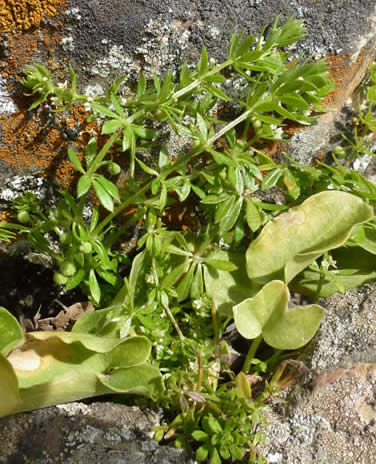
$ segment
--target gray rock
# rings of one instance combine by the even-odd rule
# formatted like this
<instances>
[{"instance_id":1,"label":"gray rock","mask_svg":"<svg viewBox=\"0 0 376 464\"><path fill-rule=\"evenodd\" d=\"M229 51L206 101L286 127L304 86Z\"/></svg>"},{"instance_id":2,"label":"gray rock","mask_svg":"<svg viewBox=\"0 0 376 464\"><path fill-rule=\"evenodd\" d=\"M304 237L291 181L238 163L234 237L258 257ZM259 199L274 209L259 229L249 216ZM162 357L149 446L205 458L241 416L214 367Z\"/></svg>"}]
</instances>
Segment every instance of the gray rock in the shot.
<instances>
[{"instance_id":1,"label":"gray rock","mask_svg":"<svg viewBox=\"0 0 376 464\"><path fill-rule=\"evenodd\" d=\"M154 411L110 403L95 403L88 405L81 403L71 403L0 419L0 464L91 464L95 463L112 464L188 464L192 462L184 451L160 445L152 439L151 429L160 423L161 414Z\"/></svg>"},{"instance_id":2,"label":"gray rock","mask_svg":"<svg viewBox=\"0 0 376 464\"><path fill-rule=\"evenodd\" d=\"M301 375L287 393L285 406L275 405L267 415L268 424L266 445L263 450L270 463L297 464L368 464L376 461L376 437L375 433L376 401L376 285L372 284L342 295L333 295L320 303L326 305L326 316L318 333L305 354L305 361L310 370Z\"/></svg>"}]
</instances>

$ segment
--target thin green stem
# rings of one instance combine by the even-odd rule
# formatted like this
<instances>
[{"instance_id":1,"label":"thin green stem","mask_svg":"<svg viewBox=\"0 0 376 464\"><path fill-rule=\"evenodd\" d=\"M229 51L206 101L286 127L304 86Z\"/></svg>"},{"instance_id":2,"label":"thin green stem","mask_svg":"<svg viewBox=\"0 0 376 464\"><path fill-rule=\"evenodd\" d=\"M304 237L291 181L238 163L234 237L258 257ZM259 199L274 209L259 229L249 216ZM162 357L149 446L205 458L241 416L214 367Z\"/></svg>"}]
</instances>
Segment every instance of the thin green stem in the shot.
<instances>
[{"instance_id":1,"label":"thin green stem","mask_svg":"<svg viewBox=\"0 0 376 464\"><path fill-rule=\"evenodd\" d=\"M207 145L211 145L217 140L227 133L230 130L245 120L251 115L253 110L249 109L243 113L238 117L230 123L225 126L210 138L207 141Z\"/></svg>"},{"instance_id":2,"label":"thin green stem","mask_svg":"<svg viewBox=\"0 0 376 464\"><path fill-rule=\"evenodd\" d=\"M87 172L87 175L90 176L94 174L100 163L104 158L109 150L115 142L117 138L119 135L120 131L118 131L113 134L112 135L105 144L95 158Z\"/></svg>"},{"instance_id":3,"label":"thin green stem","mask_svg":"<svg viewBox=\"0 0 376 464\"><path fill-rule=\"evenodd\" d=\"M194 81L192 83L176 92L172 95L172 100L176 100L187 93L188 93L200 85L206 78L210 76L218 73L223 69L232 65L234 61L231 59L229 59L224 62L206 73L202 76Z\"/></svg>"},{"instance_id":4,"label":"thin green stem","mask_svg":"<svg viewBox=\"0 0 376 464\"><path fill-rule=\"evenodd\" d=\"M263 338L261 334L258 337L253 340L250 347L243 365L242 370L246 375L250 369L251 363L260 344Z\"/></svg>"}]
</instances>

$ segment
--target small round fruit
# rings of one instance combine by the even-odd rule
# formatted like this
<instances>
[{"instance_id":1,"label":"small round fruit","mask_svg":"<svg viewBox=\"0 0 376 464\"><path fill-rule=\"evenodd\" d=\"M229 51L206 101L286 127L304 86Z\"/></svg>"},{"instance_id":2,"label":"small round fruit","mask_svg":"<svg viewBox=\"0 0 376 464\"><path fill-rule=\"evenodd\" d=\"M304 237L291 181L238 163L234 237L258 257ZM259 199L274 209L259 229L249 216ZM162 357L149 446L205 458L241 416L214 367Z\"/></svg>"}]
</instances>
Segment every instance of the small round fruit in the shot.
<instances>
[{"instance_id":1,"label":"small round fruit","mask_svg":"<svg viewBox=\"0 0 376 464\"><path fill-rule=\"evenodd\" d=\"M346 151L343 147L339 146L338 146L334 149L334 153L337 157L341 158L345 158L346 156Z\"/></svg>"},{"instance_id":2,"label":"small round fruit","mask_svg":"<svg viewBox=\"0 0 376 464\"><path fill-rule=\"evenodd\" d=\"M109 164L107 168L109 174L114 176L119 174L121 170L121 169L120 165L114 162L113 162Z\"/></svg>"},{"instance_id":3,"label":"small round fruit","mask_svg":"<svg viewBox=\"0 0 376 464\"><path fill-rule=\"evenodd\" d=\"M29 213L26 211L20 211L17 215L17 220L22 224L27 224L31 222L31 219Z\"/></svg>"},{"instance_id":4,"label":"small round fruit","mask_svg":"<svg viewBox=\"0 0 376 464\"><path fill-rule=\"evenodd\" d=\"M63 275L67 277L69 277L73 276L76 272L76 267L74 263L70 261L64 261L60 266L60 270Z\"/></svg>"},{"instance_id":5,"label":"small round fruit","mask_svg":"<svg viewBox=\"0 0 376 464\"><path fill-rule=\"evenodd\" d=\"M92 246L90 242L83 242L80 246L79 248L82 253L87 254L91 253L92 249Z\"/></svg>"},{"instance_id":6,"label":"small round fruit","mask_svg":"<svg viewBox=\"0 0 376 464\"><path fill-rule=\"evenodd\" d=\"M56 284L61 285L65 285L68 280L68 277L59 272L55 272L53 276L53 279Z\"/></svg>"}]
</instances>

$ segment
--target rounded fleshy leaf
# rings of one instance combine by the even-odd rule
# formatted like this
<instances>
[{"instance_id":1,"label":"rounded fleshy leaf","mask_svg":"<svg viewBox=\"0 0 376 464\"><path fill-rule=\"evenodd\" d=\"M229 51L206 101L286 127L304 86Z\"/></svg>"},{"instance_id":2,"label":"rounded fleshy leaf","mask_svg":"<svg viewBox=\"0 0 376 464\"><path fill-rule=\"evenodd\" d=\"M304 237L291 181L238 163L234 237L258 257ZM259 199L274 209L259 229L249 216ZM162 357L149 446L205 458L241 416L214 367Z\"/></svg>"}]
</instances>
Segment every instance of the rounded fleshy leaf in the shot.
<instances>
[{"instance_id":1,"label":"rounded fleshy leaf","mask_svg":"<svg viewBox=\"0 0 376 464\"><path fill-rule=\"evenodd\" d=\"M126 393L139 394L152 397L163 390L159 369L147 363L145 363L138 366L116 369L107 374L98 375L98 378L103 385L114 392L121 393Z\"/></svg>"},{"instance_id":2,"label":"rounded fleshy leaf","mask_svg":"<svg viewBox=\"0 0 376 464\"><path fill-rule=\"evenodd\" d=\"M300 205L290 209L276 218L265 226L257 239L250 244L246 254L248 276L252 280L262 284L274 279L279 279L289 281L314 260L328 250L341 246L349 236L353 227L358 224L368 221L373 217L373 208L357 197L346 192L334 191L325 191L312 196Z\"/></svg>"},{"instance_id":3,"label":"rounded fleshy leaf","mask_svg":"<svg viewBox=\"0 0 376 464\"><path fill-rule=\"evenodd\" d=\"M141 336L135 336L126 339L114 348L111 352L111 360L110 367L122 368L126 368L143 364L146 362L150 355L152 346L148 338Z\"/></svg>"},{"instance_id":4,"label":"rounded fleshy leaf","mask_svg":"<svg viewBox=\"0 0 376 464\"><path fill-rule=\"evenodd\" d=\"M214 301L218 312L228 315L232 315L232 307L246 298L252 295L251 287L251 283L247 276L245 269L245 258L243 253L232 253L222 250L217 250L210 255L210 259L224 261L237 265L237 269L233 271L228 271L221 269L215 268L215 266L204 266L204 277L205 287L208 294Z\"/></svg>"},{"instance_id":5,"label":"rounded fleshy leaf","mask_svg":"<svg viewBox=\"0 0 376 464\"><path fill-rule=\"evenodd\" d=\"M283 350L290 349L297 349L303 346L312 339L318 328L324 312L320 306L314 305L288 308L289 292L287 286L281 281L272 281L261 289L254 298L249 298L233 308L235 324L240 334L246 338L252 339L262 335L266 343L275 348Z\"/></svg>"},{"instance_id":6,"label":"rounded fleshy leaf","mask_svg":"<svg viewBox=\"0 0 376 464\"><path fill-rule=\"evenodd\" d=\"M24 336L23 331L20 325L15 317L8 311L4 308L0 306L0 335L1 333L0 342L0 353L5 356L18 344L23 340Z\"/></svg>"},{"instance_id":7,"label":"rounded fleshy leaf","mask_svg":"<svg viewBox=\"0 0 376 464\"><path fill-rule=\"evenodd\" d=\"M19 393L18 384L17 378L12 366L6 358L0 354L0 417L10 414L14 409L22 404L22 401Z\"/></svg>"},{"instance_id":8,"label":"rounded fleshy leaf","mask_svg":"<svg viewBox=\"0 0 376 464\"><path fill-rule=\"evenodd\" d=\"M288 289L282 281L273 281L266 285L252 298L248 298L237 305L233 309L235 324L238 331L242 336L248 339L253 339L262 334L264 328L272 314L276 311L279 305L286 306L288 302Z\"/></svg>"}]
</instances>

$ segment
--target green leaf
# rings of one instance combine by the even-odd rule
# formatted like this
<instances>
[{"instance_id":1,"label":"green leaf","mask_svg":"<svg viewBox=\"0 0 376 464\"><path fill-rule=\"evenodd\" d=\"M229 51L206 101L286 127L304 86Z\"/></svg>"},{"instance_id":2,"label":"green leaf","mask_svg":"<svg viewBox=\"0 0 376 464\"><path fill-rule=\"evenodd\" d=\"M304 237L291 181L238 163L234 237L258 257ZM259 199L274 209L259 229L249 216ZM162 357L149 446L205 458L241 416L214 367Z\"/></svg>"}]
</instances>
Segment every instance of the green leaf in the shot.
<instances>
[{"instance_id":1,"label":"green leaf","mask_svg":"<svg viewBox=\"0 0 376 464\"><path fill-rule=\"evenodd\" d=\"M246 218L248 225L253 232L257 231L261 225L261 219L259 211L252 200L248 199L246 199Z\"/></svg>"},{"instance_id":2,"label":"green leaf","mask_svg":"<svg viewBox=\"0 0 376 464\"><path fill-rule=\"evenodd\" d=\"M148 359L150 357L152 345L148 338L141 336L135 336L127 338L117 345L111 352L109 368L127 368L144 364Z\"/></svg>"},{"instance_id":3,"label":"green leaf","mask_svg":"<svg viewBox=\"0 0 376 464\"><path fill-rule=\"evenodd\" d=\"M65 285L66 290L72 290L72 289L77 287L83 280L86 276L86 271L83 269L79 269L73 276L69 278Z\"/></svg>"},{"instance_id":4,"label":"green leaf","mask_svg":"<svg viewBox=\"0 0 376 464\"><path fill-rule=\"evenodd\" d=\"M120 198L118 190L114 183L113 183L106 178L102 175L95 175L95 179L106 191L111 197L120 202Z\"/></svg>"},{"instance_id":5,"label":"green leaf","mask_svg":"<svg viewBox=\"0 0 376 464\"><path fill-rule=\"evenodd\" d=\"M180 278L188 271L189 261L187 258L184 262L178 265L174 268L168 273L166 275L162 281L161 288L165 289L166 288L173 286L177 281Z\"/></svg>"},{"instance_id":6,"label":"green leaf","mask_svg":"<svg viewBox=\"0 0 376 464\"><path fill-rule=\"evenodd\" d=\"M261 184L261 188L262 190L266 190L271 188L276 185L283 173L282 169L278 166L277 168L270 171L263 180Z\"/></svg>"},{"instance_id":7,"label":"green leaf","mask_svg":"<svg viewBox=\"0 0 376 464\"><path fill-rule=\"evenodd\" d=\"M19 393L17 377L11 364L4 356L0 354L0 395L1 399L0 404L0 417L3 417L11 413L21 407L23 402L21 397Z\"/></svg>"},{"instance_id":8,"label":"green leaf","mask_svg":"<svg viewBox=\"0 0 376 464\"><path fill-rule=\"evenodd\" d=\"M101 133L104 134L111 134L115 132L120 129L124 125L124 121L121 119L110 119L112 120L105 121L102 127L102 129Z\"/></svg>"},{"instance_id":9,"label":"green leaf","mask_svg":"<svg viewBox=\"0 0 376 464\"><path fill-rule=\"evenodd\" d=\"M376 255L368 253L367 251L359 247L346 248L342 247L330 252L336 264L337 269L331 272L336 272L336 279L323 278L319 272L308 268L298 275L295 278L289 285L291 290L312 297L328 297L338 291L338 284L337 279L340 279L344 290L349 290L360 287L365 284L376 281Z\"/></svg>"},{"instance_id":10,"label":"green leaf","mask_svg":"<svg viewBox=\"0 0 376 464\"><path fill-rule=\"evenodd\" d=\"M105 115L113 119L118 119L118 114L108 109L107 107L97 103L93 102L90 103L90 104L92 108L100 113Z\"/></svg>"},{"instance_id":11,"label":"green leaf","mask_svg":"<svg viewBox=\"0 0 376 464\"><path fill-rule=\"evenodd\" d=\"M122 118L126 118L126 115L125 115L119 99L113 92L111 95L111 101L116 111Z\"/></svg>"},{"instance_id":12,"label":"green leaf","mask_svg":"<svg viewBox=\"0 0 376 464\"><path fill-rule=\"evenodd\" d=\"M216 250L209 255L209 258L221 261L227 261L230 265L234 265L238 268L233 271L226 271L214 266L204 266L204 280L206 291L213 300L219 313L232 316L232 307L252 295L252 285L247 276L246 270L244 253L232 253L222 250Z\"/></svg>"},{"instance_id":13,"label":"green leaf","mask_svg":"<svg viewBox=\"0 0 376 464\"><path fill-rule=\"evenodd\" d=\"M206 90L211 94L220 99L226 101L231 101L231 98L224 93L224 92L214 85L206 82L202 84L202 87Z\"/></svg>"},{"instance_id":14,"label":"green leaf","mask_svg":"<svg viewBox=\"0 0 376 464\"><path fill-rule=\"evenodd\" d=\"M68 149L68 156L70 160L75 168L75 169L84 174L85 174L85 172L78 157L77 156L76 152L69 148Z\"/></svg>"},{"instance_id":15,"label":"green leaf","mask_svg":"<svg viewBox=\"0 0 376 464\"><path fill-rule=\"evenodd\" d=\"M112 391L119 393L138 394L150 397L155 397L160 394L163 390L160 373L157 368L147 363L145 363L138 366L134 366L127 368L119 368L107 374L98 375L99 381L105 386Z\"/></svg>"},{"instance_id":16,"label":"green leaf","mask_svg":"<svg viewBox=\"0 0 376 464\"><path fill-rule=\"evenodd\" d=\"M247 400L251 400L252 398L252 393L249 381L247 377L244 373L243 371L240 371L238 375L236 376L235 380L237 396L240 398L243 398Z\"/></svg>"},{"instance_id":17,"label":"green leaf","mask_svg":"<svg viewBox=\"0 0 376 464\"><path fill-rule=\"evenodd\" d=\"M192 263L188 271L182 280L179 284L176 290L178 295L178 302L183 301L188 298L192 285L194 275L195 267Z\"/></svg>"},{"instance_id":18,"label":"green leaf","mask_svg":"<svg viewBox=\"0 0 376 464\"><path fill-rule=\"evenodd\" d=\"M17 345L22 341L24 337L22 328L15 317L8 311L4 308L0 306L0 332L1 336L0 341L0 354L5 356Z\"/></svg>"},{"instance_id":19,"label":"green leaf","mask_svg":"<svg viewBox=\"0 0 376 464\"><path fill-rule=\"evenodd\" d=\"M138 83L136 92L136 96L137 98L141 98L145 93L146 87L146 79L143 73L141 73Z\"/></svg>"},{"instance_id":20,"label":"green leaf","mask_svg":"<svg viewBox=\"0 0 376 464\"><path fill-rule=\"evenodd\" d=\"M205 45L202 49L202 50L199 62L198 61L197 69L200 77L204 75L208 70L208 56L206 48L205 49Z\"/></svg>"},{"instance_id":21,"label":"green leaf","mask_svg":"<svg viewBox=\"0 0 376 464\"><path fill-rule=\"evenodd\" d=\"M196 450L196 455L195 455L198 462L201 462L206 461L209 451L209 444L205 444L201 446Z\"/></svg>"},{"instance_id":22,"label":"green leaf","mask_svg":"<svg viewBox=\"0 0 376 464\"><path fill-rule=\"evenodd\" d=\"M206 141L208 136L208 131L207 127L206 122L202 116L201 117L200 113L197 113L196 117L196 121L199 128L200 133L203 140Z\"/></svg>"},{"instance_id":23,"label":"green leaf","mask_svg":"<svg viewBox=\"0 0 376 464\"><path fill-rule=\"evenodd\" d=\"M205 258L203 259L204 263L208 266L212 266L215 269L230 272L237 270L237 265L234 263L224 260L209 258Z\"/></svg>"},{"instance_id":24,"label":"green leaf","mask_svg":"<svg viewBox=\"0 0 376 464\"><path fill-rule=\"evenodd\" d=\"M239 217L243 202L243 198L239 197L233 202L232 203L231 208L227 210L226 214L224 216L221 220L219 225L220 231L222 234L232 229L234 226Z\"/></svg>"},{"instance_id":25,"label":"green leaf","mask_svg":"<svg viewBox=\"0 0 376 464\"><path fill-rule=\"evenodd\" d=\"M131 337L119 342L119 338L99 337L83 333L51 332L29 332L25 337L25 343L11 352L6 359L0 355L0 390L2 397L0 404L0 415L4 415L36 409L89 397L111 393L124 393L141 394L153 397L162 392L162 385L158 369L144 362L150 354L151 344L145 337ZM6 397L5 410L3 401Z\"/></svg>"},{"instance_id":26,"label":"green leaf","mask_svg":"<svg viewBox=\"0 0 376 464\"><path fill-rule=\"evenodd\" d=\"M95 138L93 138L95 137L91 138L87 145L85 152L85 156L86 164L87 168L89 168L92 162L95 158L97 153L97 142Z\"/></svg>"},{"instance_id":27,"label":"green leaf","mask_svg":"<svg viewBox=\"0 0 376 464\"><path fill-rule=\"evenodd\" d=\"M88 192L90 188L92 183L92 179L91 177L87 175L84 175L80 177L77 185L77 198L79 198Z\"/></svg>"},{"instance_id":28,"label":"green leaf","mask_svg":"<svg viewBox=\"0 0 376 464\"><path fill-rule=\"evenodd\" d=\"M274 348L283 350L288 349L292 350L300 348L310 341L318 329L324 313L324 309L317 305L288 307L289 293L287 286L281 281L273 280L267 284L258 292L256 296L245 300L233 308L235 325L242 336L248 339L253 339L262 335L266 343Z\"/></svg>"},{"instance_id":29,"label":"green leaf","mask_svg":"<svg viewBox=\"0 0 376 464\"><path fill-rule=\"evenodd\" d=\"M204 289L202 270L202 264L197 264L196 268L192 282L190 293L190 296L192 299L196 299L200 298L203 293Z\"/></svg>"},{"instance_id":30,"label":"green leaf","mask_svg":"<svg viewBox=\"0 0 376 464\"><path fill-rule=\"evenodd\" d=\"M114 207L112 198L111 196L103 186L95 179L93 179L93 186L96 193L101 204L108 210L112 212Z\"/></svg>"},{"instance_id":31,"label":"green leaf","mask_svg":"<svg viewBox=\"0 0 376 464\"><path fill-rule=\"evenodd\" d=\"M208 440L209 436L207 433L201 430L196 430L192 432L192 436L194 440L199 441L204 441Z\"/></svg>"},{"instance_id":32,"label":"green leaf","mask_svg":"<svg viewBox=\"0 0 376 464\"><path fill-rule=\"evenodd\" d=\"M101 292L100 287L97 280L94 269L91 269L89 275L89 287L90 293L94 300L94 302L98 304L100 301L101 296Z\"/></svg>"},{"instance_id":33,"label":"green leaf","mask_svg":"<svg viewBox=\"0 0 376 464\"><path fill-rule=\"evenodd\" d=\"M287 212L280 215L264 227L257 239L251 242L246 254L248 276L252 280L261 283L265 283L273 279L284 279L288 282L324 252L341 246L348 238L354 226L367 221L373 217L373 209L359 198L348 193L337 191L325 191L310 197L298 207L290 208Z\"/></svg>"}]
</instances>

